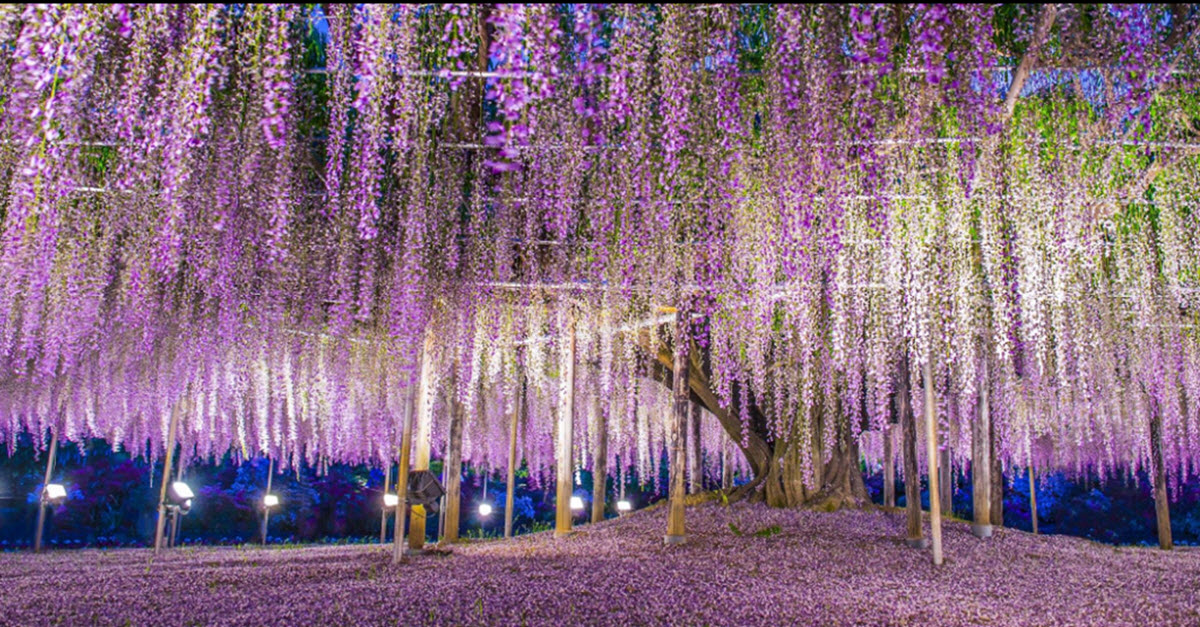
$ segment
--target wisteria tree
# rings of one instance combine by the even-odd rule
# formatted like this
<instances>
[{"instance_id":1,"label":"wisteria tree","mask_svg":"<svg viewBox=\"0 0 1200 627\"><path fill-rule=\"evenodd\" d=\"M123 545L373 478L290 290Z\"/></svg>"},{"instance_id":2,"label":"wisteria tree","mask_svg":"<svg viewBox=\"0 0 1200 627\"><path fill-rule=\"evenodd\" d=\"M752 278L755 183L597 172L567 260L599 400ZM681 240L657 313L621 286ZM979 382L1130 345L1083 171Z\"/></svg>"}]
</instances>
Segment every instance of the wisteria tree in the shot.
<instances>
[{"instance_id":1,"label":"wisteria tree","mask_svg":"<svg viewBox=\"0 0 1200 627\"><path fill-rule=\"evenodd\" d=\"M708 473L734 463L756 479L745 491L776 505L851 504L864 498L859 464L905 458L905 474L920 473L916 417L933 398L942 458L963 467L985 464L1105 474L1149 470L1162 487L1200 470L1200 246L1197 5L189 5L5 5L0 11L0 223L0 431L11 440L24 430L96 437L161 453L173 415L188 454L264 453L280 459L391 460L405 424L417 424L417 446L446 447L449 414L459 415L465 462L497 469L509 461L509 419L520 415L518 454L546 481L564 448L553 437L565 387L581 400L572 404L577 463L649 478L674 427L671 387L687 365L685 393L706 415L697 434Z\"/></svg>"}]
</instances>

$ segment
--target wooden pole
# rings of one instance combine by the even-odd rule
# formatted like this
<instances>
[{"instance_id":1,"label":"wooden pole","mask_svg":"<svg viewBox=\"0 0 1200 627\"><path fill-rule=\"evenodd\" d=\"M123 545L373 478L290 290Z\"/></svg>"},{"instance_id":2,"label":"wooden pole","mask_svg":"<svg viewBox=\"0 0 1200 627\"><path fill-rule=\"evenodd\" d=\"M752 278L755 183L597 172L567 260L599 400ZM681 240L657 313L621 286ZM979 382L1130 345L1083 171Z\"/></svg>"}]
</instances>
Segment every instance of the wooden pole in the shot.
<instances>
[{"instance_id":1,"label":"wooden pole","mask_svg":"<svg viewBox=\"0 0 1200 627\"><path fill-rule=\"evenodd\" d=\"M37 526L35 530L35 538L34 549L35 553L40 553L42 549L47 506L48 504L45 498L45 488L50 483L55 467L58 442L57 440L58 430L51 425L51 440L47 455L47 463L42 493L39 496L39 505Z\"/></svg>"},{"instance_id":2,"label":"wooden pole","mask_svg":"<svg viewBox=\"0 0 1200 627\"><path fill-rule=\"evenodd\" d=\"M393 564L401 561L403 557L404 537L404 528L407 509L407 488L413 435L412 430L413 416L416 411L415 406L417 391L417 386L410 385L404 407L401 443L398 458L396 486L397 501L393 521Z\"/></svg>"},{"instance_id":3,"label":"wooden pole","mask_svg":"<svg viewBox=\"0 0 1200 627\"><path fill-rule=\"evenodd\" d=\"M733 484L733 467L731 463L729 449L730 439L727 433L722 429L722 489L730 489Z\"/></svg>"},{"instance_id":4,"label":"wooden pole","mask_svg":"<svg viewBox=\"0 0 1200 627\"><path fill-rule=\"evenodd\" d=\"M923 534L919 474L917 459L917 447L915 418L911 402L911 379L907 352L902 356L899 367L896 396L897 410L900 420L903 438L902 449L904 469L907 523L907 544L913 548L926 548L928 544Z\"/></svg>"},{"instance_id":5,"label":"wooden pole","mask_svg":"<svg viewBox=\"0 0 1200 627\"><path fill-rule=\"evenodd\" d=\"M518 423L525 399L525 378L521 375L521 382L516 391L517 395L513 406L510 427L509 457L506 480L505 520L505 538L511 538L513 533L513 525L515 486L515 474L517 466L517 451Z\"/></svg>"},{"instance_id":6,"label":"wooden pole","mask_svg":"<svg viewBox=\"0 0 1200 627\"><path fill-rule=\"evenodd\" d=\"M953 511L952 491L952 474L950 445L948 441L945 446L940 452L939 475L939 492L941 505L940 510L948 515L952 515Z\"/></svg>"},{"instance_id":7,"label":"wooden pole","mask_svg":"<svg viewBox=\"0 0 1200 627\"><path fill-rule=\"evenodd\" d=\"M386 544L386 539L387 507L385 505L381 510L380 544ZM390 461L385 465L385 481L383 491L384 498L386 499L386 495L390 493L391 466Z\"/></svg>"},{"instance_id":8,"label":"wooden pole","mask_svg":"<svg viewBox=\"0 0 1200 627\"><path fill-rule=\"evenodd\" d=\"M701 433L700 434L701 406L697 403L692 403L687 435L688 455L688 494L695 494L703 490Z\"/></svg>"},{"instance_id":9,"label":"wooden pole","mask_svg":"<svg viewBox=\"0 0 1200 627\"><path fill-rule=\"evenodd\" d=\"M689 370L690 360L688 350L690 344L687 328L687 313L679 310L676 314L675 351L673 369L673 384L674 406L671 418L670 437L670 474L667 533L664 540L668 544L677 544L686 541L684 514L685 483L684 478L686 455L684 443L684 434L690 409L689 378Z\"/></svg>"},{"instance_id":10,"label":"wooden pole","mask_svg":"<svg viewBox=\"0 0 1200 627\"><path fill-rule=\"evenodd\" d=\"M938 460L938 442L935 409L935 396L933 388L934 384L932 373L932 355L927 355L924 365L925 409L929 487L932 547L934 564L939 565L943 564L941 529L941 523Z\"/></svg>"},{"instance_id":11,"label":"wooden pole","mask_svg":"<svg viewBox=\"0 0 1200 627\"><path fill-rule=\"evenodd\" d=\"M972 533L979 538L990 538L993 533L991 506L992 474L991 444L990 439L991 428L988 369L984 359L979 387L976 416L972 424L972 462L971 466L973 498L973 523L971 527Z\"/></svg>"},{"instance_id":12,"label":"wooden pole","mask_svg":"<svg viewBox=\"0 0 1200 627\"><path fill-rule=\"evenodd\" d=\"M166 494L171 472L176 439L177 426L179 415L179 406L177 402L172 408L172 413L169 426L167 447L165 453L162 477L162 484L160 488L160 496L158 504L158 515L156 525L154 548L154 555L158 555L162 547L166 508Z\"/></svg>"},{"instance_id":13,"label":"wooden pole","mask_svg":"<svg viewBox=\"0 0 1200 627\"><path fill-rule=\"evenodd\" d=\"M594 401L596 409L596 435L594 439L593 469L592 506L591 523L603 522L605 512L607 479L608 469L607 465L608 451L606 412L602 406L598 379Z\"/></svg>"},{"instance_id":14,"label":"wooden pole","mask_svg":"<svg viewBox=\"0 0 1200 627\"><path fill-rule=\"evenodd\" d=\"M1003 501L1004 485L1003 466L1000 457L997 453L997 442L995 434L995 421L989 420L988 431L988 442L991 458L992 467L991 476L991 505L990 510L992 528L1003 527Z\"/></svg>"},{"instance_id":15,"label":"wooden pole","mask_svg":"<svg viewBox=\"0 0 1200 627\"><path fill-rule=\"evenodd\" d=\"M1151 400L1151 412L1150 429L1152 462L1154 477L1154 495L1156 514L1157 532L1160 548L1164 550L1173 550L1173 541L1170 523L1165 462L1162 438L1162 425L1161 410L1157 402Z\"/></svg>"},{"instance_id":16,"label":"wooden pole","mask_svg":"<svg viewBox=\"0 0 1200 627\"><path fill-rule=\"evenodd\" d=\"M882 434L883 440L883 507L895 508L895 470L893 444L895 432L890 423L884 425Z\"/></svg>"},{"instance_id":17,"label":"wooden pole","mask_svg":"<svg viewBox=\"0 0 1200 627\"><path fill-rule=\"evenodd\" d=\"M433 363L434 335L431 327L426 334L421 366L421 375L417 399L415 451L413 471L429 470L431 441L433 393L432 386L435 367ZM426 537L426 513L423 507L414 506L411 510L408 538L409 551L416 553L423 551Z\"/></svg>"},{"instance_id":18,"label":"wooden pole","mask_svg":"<svg viewBox=\"0 0 1200 627\"><path fill-rule=\"evenodd\" d=\"M183 517L177 514L171 517L171 525L169 537L167 544L168 548L173 548L177 545L177 540ZM182 482L184 478L185 462L183 456L184 446L180 443L180 458L176 464L176 482Z\"/></svg>"},{"instance_id":19,"label":"wooden pole","mask_svg":"<svg viewBox=\"0 0 1200 627\"><path fill-rule=\"evenodd\" d=\"M462 435L465 410L456 390L457 376L453 373L450 378L449 394L450 398L450 421L446 460L444 466L446 493L446 507L444 511L444 540L451 543L459 541L459 530L461 515L462 442Z\"/></svg>"},{"instance_id":20,"label":"wooden pole","mask_svg":"<svg viewBox=\"0 0 1200 627\"><path fill-rule=\"evenodd\" d=\"M572 532L572 512L570 508L570 500L573 490L573 431L574 413L573 409L575 378L576 339L575 335L576 325L573 311L568 316L566 335L563 339L565 343L561 355L558 418L558 437L556 479L556 522L555 537L564 537Z\"/></svg>"}]
</instances>

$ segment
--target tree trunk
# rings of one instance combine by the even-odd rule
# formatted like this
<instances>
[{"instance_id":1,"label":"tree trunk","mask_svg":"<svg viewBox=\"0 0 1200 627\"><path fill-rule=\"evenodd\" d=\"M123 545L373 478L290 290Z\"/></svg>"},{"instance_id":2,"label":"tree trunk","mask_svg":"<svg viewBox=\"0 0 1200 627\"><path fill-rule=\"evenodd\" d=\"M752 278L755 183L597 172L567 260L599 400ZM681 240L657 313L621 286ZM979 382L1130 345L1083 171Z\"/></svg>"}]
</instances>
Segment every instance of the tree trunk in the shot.
<instances>
[{"instance_id":1,"label":"tree trunk","mask_svg":"<svg viewBox=\"0 0 1200 627\"><path fill-rule=\"evenodd\" d=\"M985 362L978 397L976 416L972 424L972 461L971 465L973 500L973 517L972 532L976 537L983 538L991 537L993 531L991 513L992 469L990 431L990 403L988 385L987 367Z\"/></svg>"},{"instance_id":2,"label":"tree trunk","mask_svg":"<svg viewBox=\"0 0 1200 627\"><path fill-rule=\"evenodd\" d=\"M562 537L571 533L573 520L569 502L573 492L573 443L575 363L576 342L575 333L575 322L572 314L567 314L571 316L568 321L564 347L560 356L560 395L558 411L558 436L556 478L556 522L555 537Z\"/></svg>"},{"instance_id":3,"label":"tree trunk","mask_svg":"<svg viewBox=\"0 0 1200 627\"><path fill-rule=\"evenodd\" d=\"M916 426L911 401L911 390L909 364L906 352L899 363L899 374L896 394L897 412L899 416L903 435L902 452L903 456L907 522L907 542L911 547L920 548L927 546L923 533L920 491L920 480L917 458Z\"/></svg>"},{"instance_id":4,"label":"tree trunk","mask_svg":"<svg viewBox=\"0 0 1200 627\"><path fill-rule=\"evenodd\" d=\"M1154 477L1154 495L1156 514L1157 532L1160 548L1164 550L1172 550L1173 542L1170 523L1166 475L1162 438L1162 426L1161 409L1156 401L1151 400L1151 408L1150 429L1152 462Z\"/></svg>"},{"instance_id":5,"label":"tree trunk","mask_svg":"<svg viewBox=\"0 0 1200 627\"><path fill-rule=\"evenodd\" d=\"M512 538L513 526L515 487L515 473L517 465L517 445L519 416L522 410L525 397L525 381L523 375L517 391L518 396L515 400L511 418L510 431L509 456L506 480L505 525L504 538Z\"/></svg>"},{"instance_id":6,"label":"tree trunk","mask_svg":"<svg viewBox=\"0 0 1200 627\"><path fill-rule=\"evenodd\" d=\"M422 355L420 380L416 405L416 429L413 471L429 470L431 439L433 394L432 386L435 366L434 361L434 336L432 328L427 331ZM408 541L410 551L418 552L423 550L426 537L426 513L423 507L412 507L409 526Z\"/></svg>"},{"instance_id":7,"label":"tree trunk","mask_svg":"<svg viewBox=\"0 0 1200 627\"><path fill-rule=\"evenodd\" d=\"M891 423L887 423L883 431L883 503L884 507L892 508L895 507L895 470L893 444L895 431Z\"/></svg>"},{"instance_id":8,"label":"tree trunk","mask_svg":"<svg viewBox=\"0 0 1200 627\"><path fill-rule=\"evenodd\" d=\"M595 397L597 427L593 460L593 478L591 523L603 522L604 518L606 499L608 443L607 438L607 421L605 408L601 406L601 398L599 392L599 385L597 385L597 393Z\"/></svg>"},{"instance_id":9,"label":"tree trunk","mask_svg":"<svg viewBox=\"0 0 1200 627\"><path fill-rule=\"evenodd\" d=\"M687 454L684 440L690 411L689 376L690 363L689 352L690 341L687 327L688 315L685 311L678 311L676 317L674 366L672 371L675 376L673 382L674 407L671 418L669 438L670 446L670 465L667 532L665 538L665 543L674 544L683 542L686 538L684 519L685 474L685 465Z\"/></svg>"},{"instance_id":10,"label":"tree trunk","mask_svg":"<svg viewBox=\"0 0 1200 627\"><path fill-rule=\"evenodd\" d=\"M459 532L461 513L462 444L463 419L464 407L458 397L456 386L456 374L451 374L448 392L450 399L450 422L444 471L446 487L446 507L444 511L444 541L453 543L459 541Z\"/></svg>"}]
</instances>

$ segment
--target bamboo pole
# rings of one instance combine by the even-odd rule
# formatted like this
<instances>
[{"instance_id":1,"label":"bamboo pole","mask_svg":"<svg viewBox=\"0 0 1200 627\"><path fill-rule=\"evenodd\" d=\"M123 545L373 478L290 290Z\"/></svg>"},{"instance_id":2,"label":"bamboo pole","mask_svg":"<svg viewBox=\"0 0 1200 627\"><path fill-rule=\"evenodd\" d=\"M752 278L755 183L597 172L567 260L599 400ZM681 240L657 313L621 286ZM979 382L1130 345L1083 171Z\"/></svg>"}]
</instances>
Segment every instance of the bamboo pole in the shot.
<instances>
[{"instance_id":1,"label":"bamboo pole","mask_svg":"<svg viewBox=\"0 0 1200 627\"><path fill-rule=\"evenodd\" d=\"M990 440L991 426L988 371L986 360L984 360L979 388L976 416L972 424L972 462L971 466L973 498L973 523L971 527L972 533L979 538L990 538L993 533L991 506L992 476L991 444Z\"/></svg>"},{"instance_id":2,"label":"bamboo pole","mask_svg":"<svg viewBox=\"0 0 1200 627\"><path fill-rule=\"evenodd\" d=\"M512 411L510 428L509 456L506 480L505 520L505 538L511 538L513 533L513 525L515 486L515 475L517 464L517 451L518 423L525 400L525 380L522 375Z\"/></svg>"},{"instance_id":3,"label":"bamboo pole","mask_svg":"<svg viewBox=\"0 0 1200 627\"><path fill-rule=\"evenodd\" d=\"M924 366L925 409L929 489L932 547L934 565L939 565L943 564L941 528L941 518L939 493L938 460L938 442L935 412L935 397L933 388L932 363L932 355L926 355Z\"/></svg>"},{"instance_id":4,"label":"bamboo pole","mask_svg":"<svg viewBox=\"0 0 1200 627\"><path fill-rule=\"evenodd\" d=\"M393 537L393 563L399 563L403 558L404 536L404 528L407 509L407 488L413 436L412 428L414 415L416 408L418 386L410 385L404 408L404 413L401 442L398 459L396 486L397 502L393 522L394 526Z\"/></svg>"},{"instance_id":5,"label":"bamboo pole","mask_svg":"<svg viewBox=\"0 0 1200 627\"><path fill-rule=\"evenodd\" d=\"M570 534L572 530L572 512L570 508L570 500L573 490L573 438L576 341L576 324L573 311L568 316L565 339L566 345L561 356L559 396L558 435L556 479L556 522L555 537L563 537Z\"/></svg>"},{"instance_id":6,"label":"bamboo pole","mask_svg":"<svg viewBox=\"0 0 1200 627\"><path fill-rule=\"evenodd\" d=\"M434 336L432 328L427 330L421 364L421 375L417 400L415 451L413 471L429 470L431 440L434 366L433 362ZM415 553L423 551L426 537L426 513L423 507L412 507L408 536L408 543L410 551Z\"/></svg>"},{"instance_id":7,"label":"bamboo pole","mask_svg":"<svg viewBox=\"0 0 1200 627\"><path fill-rule=\"evenodd\" d=\"M673 384L674 406L671 418L670 436L670 474L667 533L663 541L668 544L677 544L686 541L685 518L685 485L684 476L686 457L684 434L688 418L690 401L688 381L689 377L689 343L687 325L687 316L682 310L676 313L675 350L673 369Z\"/></svg>"},{"instance_id":8,"label":"bamboo pole","mask_svg":"<svg viewBox=\"0 0 1200 627\"><path fill-rule=\"evenodd\" d=\"M459 541L459 529L461 517L462 442L462 434L465 410L457 394L457 363L450 379L449 391L450 399L450 420L446 459L443 467L446 491L445 495L446 506L443 512L443 540L450 543Z\"/></svg>"},{"instance_id":9,"label":"bamboo pole","mask_svg":"<svg viewBox=\"0 0 1200 627\"><path fill-rule=\"evenodd\" d=\"M158 503L158 515L156 525L154 548L154 555L158 555L162 547L166 508L166 494L171 472L176 441L177 426L180 410L178 402L172 408L172 413L168 433L168 440L164 460L162 476L162 484L160 488L160 497Z\"/></svg>"},{"instance_id":10,"label":"bamboo pole","mask_svg":"<svg viewBox=\"0 0 1200 627\"><path fill-rule=\"evenodd\" d=\"M39 499L38 519L35 534L34 553L41 553L42 547L47 506L45 495L45 488L49 484L55 468L57 448L58 448L58 430L51 424L51 440L47 455L47 463L44 481Z\"/></svg>"},{"instance_id":11,"label":"bamboo pole","mask_svg":"<svg viewBox=\"0 0 1200 627\"><path fill-rule=\"evenodd\" d=\"M593 453L593 478L591 523L603 522L606 503L608 469L607 464L608 455L607 426L606 412L602 406L598 377L594 400L596 411L596 428L595 447Z\"/></svg>"}]
</instances>

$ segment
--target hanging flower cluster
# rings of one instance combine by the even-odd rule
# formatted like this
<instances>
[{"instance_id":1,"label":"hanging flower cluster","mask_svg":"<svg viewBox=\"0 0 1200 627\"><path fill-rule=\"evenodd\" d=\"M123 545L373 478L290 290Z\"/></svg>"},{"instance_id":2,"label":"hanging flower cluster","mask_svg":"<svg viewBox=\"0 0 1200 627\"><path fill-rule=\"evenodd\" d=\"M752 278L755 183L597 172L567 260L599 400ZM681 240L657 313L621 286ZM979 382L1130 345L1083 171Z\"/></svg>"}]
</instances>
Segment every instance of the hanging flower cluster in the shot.
<instances>
[{"instance_id":1,"label":"hanging flower cluster","mask_svg":"<svg viewBox=\"0 0 1200 627\"><path fill-rule=\"evenodd\" d=\"M1104 473L1148 468L1158 435L1171 477L1200 472L1200 222L1194 77L1200 69L1189 13L1162 7L1059 6L1056 13L1012 5L725 6L535 5L3 5L0 9L0 433L55 428L66 437L98 436L157 455L174 415L189 452L355 460L391 459L405 420L433 420L434 447L442 447L453 399L465 407L465 460L497 469L507 463L508 424L519 419L520 453L538 476L553 466L559 391L574 384L580 466L604 429L611 471L653 478L669 428L671 350L693 341L706 411L701 440L707 472L718 472L725 449L745 471L763 472L747 455L755 441L792 442L809 488L845 436L877 462L901 375L912 381L914 410L923 411L922 385L934 386L942 445L966 465L980 393L990 391L997 454L1005 463ZM571 325L577 330L576 380L564 382L560 365ZM422 362L432 369L425 416L415 416ZM665 306L690 317L680 337Z\"/></svg>"}]
</instances>

